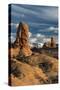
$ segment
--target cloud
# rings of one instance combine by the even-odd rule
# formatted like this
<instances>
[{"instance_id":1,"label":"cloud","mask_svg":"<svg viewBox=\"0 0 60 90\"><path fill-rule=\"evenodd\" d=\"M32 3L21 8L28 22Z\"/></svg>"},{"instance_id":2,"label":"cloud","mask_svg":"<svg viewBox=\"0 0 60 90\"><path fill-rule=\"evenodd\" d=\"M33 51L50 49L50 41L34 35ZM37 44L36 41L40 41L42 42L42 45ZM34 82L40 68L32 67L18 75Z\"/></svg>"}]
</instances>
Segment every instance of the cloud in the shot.
<instances>
[{"instance_id":1,"label":"cloud","mask_svg":"<svg viewBox=\"0 0 60 90\"><path fill-rule=\"evenodd\" d=\"M42 37L42 38L45 37L45 36L39 33L37 33L36 36L37 38Z\"/></svg>"},{"instance_id":2,"label":"cloud","mask_svg":"<svg viewBox=\"0 0 60 90\"><path fill-rule=\"evenodd\" d=\"M11 23L8 25L12 26L16 26L16 23Z\"/></svg>"},{"instance_id":3,"label":"cloud","mask_svg":"<svg viewBox=\"0 0 60 90\"><path fill-rule=\"evenodd\" d=\"M43 35L39 33L38 33L34 35L32 33L31 36L29 40L31 46L42 47L44 43L45 41L46 43L46 37ZM48 40L47 39L47 41L48 41Z\"/></svg>"},{"instance_id":4,"label":"cloud","mask_svg":"<svg viewBox=\"0 0 60 90\"><path fill-rule=\"evenodd\" d=\"M8 25L17 27L18 23L11 23Z\"/></svg>"},{"instance_id":5,"label":"cloud","mask_svg":"<svg viewBox=\"0 0 60 90\"><path fill-rule=\"evenodd\" d=\"M50 27L46 30L51 31L57 34L58 32L58 27Z\"/></svg>"},{"instance_id":6,"label":"cloud","mask_svg":"<svg viewBox=\"0 0 60 90\"><path fill-rule=\"evenodd\" d=\"M12 36L16 37L16 33L12 33L11 31L11 36Z\"/></svg>"},{"instance_id":7,"label":"cloud","mask_svg":"<svg viewBox=\"0 0 60 90\"><path fill-rule=\"evenodd\" d=\"M52 21L57 21L58 19L58 8L54 7L49 8L49 6L47 9L43 9L43 11L44 15L42 16L46 16L44 18L49 20Z\"/></svg>"},{"instance_id":8,"label":"cloud","mask_svg":"<svg viewBox=\"0 0 60 90\"><path fill-rule=\"evenodd\" d=\"M32 43L33 44L34 43L38 43L36 44L40 43L43 43L43 38L45 38L45 36L39 33L37 33L33 35L32 33L29 40L31 44Z\"/></svg>"},{"instance_id":9,"label":"cloud","mask_svg":"<svg viewBox=\"0 0 60 90\"><path fill-rule=\"evenodd\" d=\"M22 18L26 16L22 13L11 12L11 15L17 17L22 17Z\"/></svg>"},{"instance_id":10,"label":"cloud","mask_svg":"<svg viewBox=\"0 0 60 90\"><path fill-rule=\"evenodd\" d=\"M36 33L35 35L31 34L29 41L32 45L33 46L34 45L38 45L36 46L42 47L42 45L46 42L50 42L51 38L52 37L47 37L44 35L40 33ZM57 37L55 35L54 37L56 44L58 41Z\"/></svg>"},{"instance_id":11,"label":"cloud","mask_svg":"<svg viewBox=\"0 0 60 90\"><path fill-rule=\"evenodd\" d=\"M10 35L11 39L12 44L15 40L16 38L16 33L11 33L11 37Z\"/></svg>"},{"instance_id":12,"label":"cloud","mask_svg":"<svg viewBox=\"0 0 60 90\"><path fill-rule=\"evenodd\" d=\"M50 31L57 30L59 29L56 27L50 27L48 28Z\"/></svg>"},{"instance_id":13,"label":"cloud","mask_svg":"<svg viewBox=\"0 0 60 90\"><path fill-rule=\"evenodd\" d=\"M59 33L58 32L58 27L50 26L47 28L37 30L40 32L46 32L48 35L48 31L50 33L51 32L55 34Z\"/></svg>"},{"instance_id":14,"label":"cloud","mask_svg":"<svg viewBox=\"0 0 60 90\"><path fill-rule=\"evenodd\" d=\"M20 23L11 23L9 24L11 27L15 27L15 29L17 29L19 24Z\"/></svg>"},{"instance_id":15,"label":"cloud","mask_svg":"<svg viewBox=\"0 0 60 90\"><path fill-rule=\"evenodd\" d=\"M11 36L11 42L13 43L15 41L15 37L13 36Z\"/></svg>"},{"instance_id":16,"label":"cloud","mask_svg":"<svg viewBox=\"0 0 60 90\"><path fill-rule=\"evenodd\" d=\"M26 19L28 19L28 21L33 19L35 22L36 19L45 21L56 22L58 21L58 8L56 7L48 6L50 7L44 6L46 7L42 6L40 6L36 7L38 6L33 6L27 5L27 8L26 5L12 5L12 15L15 16L22 17Z\"/></svg>"},{"instance_id":17,"label":"cloud","mask_svg":"<svg viewBox=\"0 0 60 90\"><path fill-rule=\"evenodd\" d=\"M30 32L28 32L30 38L32 35L32 33Z\"/></svg>"},{"instance_id":18,"label":"cloud","mask_svg":"<svg viewBox=\"0 0 60 90\"><path fill-rule=\"evenodd\" d=\"M45 37L43 40L43 43L48 42L52 39L48 38Z\"/></svg>"},{"instance_id":19,"label":"cloud","mask_svg":"<svg viewBox=\"0 0 60 90\"><path fill-rule=\"evenodd\" d=\"M33 22L29 21L28 23L30 26L36 28L34 27L38 28L47 26L51 26L49 25L51 24L47 23L42 22L44 23Z\"/></svg>"},{"instance_id":20,"label":"cloud","mask_svg":"<svg viewBox=\"0 0 60 90\"><path fill-rule=\"evenodd\" d=\"M37 38L32 37L31 39L30 37L30 43L36 43L37 39Z\"/></svg>"}]
</instances>

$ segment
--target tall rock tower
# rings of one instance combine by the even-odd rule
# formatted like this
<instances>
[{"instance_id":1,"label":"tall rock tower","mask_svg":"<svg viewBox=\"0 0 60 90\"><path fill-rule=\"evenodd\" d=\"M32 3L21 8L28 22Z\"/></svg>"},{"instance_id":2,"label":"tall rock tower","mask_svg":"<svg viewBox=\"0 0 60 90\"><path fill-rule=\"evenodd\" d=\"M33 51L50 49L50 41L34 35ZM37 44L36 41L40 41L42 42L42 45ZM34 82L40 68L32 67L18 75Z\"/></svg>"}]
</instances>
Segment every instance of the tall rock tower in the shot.
<instances>
[{"instance_id":1,"label":"tall rock tower","mask_svg":"<svg viewBox=\"0 0 60 90\"><path fill-rule=\"evenodd\" d=\"M56 47L56 44L53 37L51 37L51 46L52 48Z\"/></svg>"},{"instance_id":2,"label":"tall rock tower","mask_svg":"<svg viewBox=\"0 0 60 90\"><path fill-rule=\"evenodd\" d=\"M26 23L21 23L23 22L19 23L17 30L16 37L16 38L15 42L14 42L16 46L20 48L20 53L26 56L30 56L32 53L32 51L30 49L28 39L29 27Z\"/></svg>"}]
</instances>

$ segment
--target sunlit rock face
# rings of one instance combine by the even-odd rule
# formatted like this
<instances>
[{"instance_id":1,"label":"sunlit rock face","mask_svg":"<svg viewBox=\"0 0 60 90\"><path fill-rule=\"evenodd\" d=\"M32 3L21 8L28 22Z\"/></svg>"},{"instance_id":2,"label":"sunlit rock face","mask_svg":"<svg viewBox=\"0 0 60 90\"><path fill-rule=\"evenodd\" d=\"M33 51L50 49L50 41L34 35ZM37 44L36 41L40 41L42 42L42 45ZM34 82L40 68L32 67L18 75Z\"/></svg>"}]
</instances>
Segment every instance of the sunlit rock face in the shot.
<instances>
[{"instance_id":1,"label":"sunlit rock face","mask_svg":"<svg viewBox=\"0 0 60 90\"><path fill-rule=\"evenodd\" d=\"M28 37L29 33L28 35L29 31L29 26L25 23L19 23L18 27L17 28L16 39L14 43L15 46L20 48L20 53L25 56L29 56L33 53L32 52L30 49L29 43L28 40L29 35Z\"/></svg>"}]
</instances>

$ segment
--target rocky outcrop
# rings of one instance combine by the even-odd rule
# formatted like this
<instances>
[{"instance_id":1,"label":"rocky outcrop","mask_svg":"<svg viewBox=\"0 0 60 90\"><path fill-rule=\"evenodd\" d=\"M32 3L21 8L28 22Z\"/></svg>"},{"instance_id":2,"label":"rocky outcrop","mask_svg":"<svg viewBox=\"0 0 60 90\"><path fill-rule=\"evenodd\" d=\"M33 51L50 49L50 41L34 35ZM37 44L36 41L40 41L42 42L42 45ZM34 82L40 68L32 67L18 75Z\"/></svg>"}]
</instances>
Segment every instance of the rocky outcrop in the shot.
<instances>
[{"instance_id":1,"label":"rocky outcrop","mask_svg":"<svg viewBox=\"0 0 60 90\"><path fill-rule=\"evenodd\" d=\"M56 44L53 37L51 37L51 46L52 48L56 47Z\"/></svg>"},{"instance_id":2,"label":"rocky outcrop","mask_svg":"<svg viewBox=\"0 0 60 90\"><path fill-rule=\"evenodd\" d=\"M51 37L51 41L46 43L47 42L44 43L43 48L56 48L56 44L53 37Z\"/></svg>"},{"instance_id":3,"label":"rocky outcrop","mask_svg":"<svg viewBox=\"0 0 60 90\"><path fill-rule=\"evenodd\" d=\"M28 37L29 30L29 26L25 23L19 23L18 28L17 26L16 38L15 42L11 45L14 47L9 48L10 57L16 57L18 55L29 56L33 53L32 52L30 49L29 43L28 40L29 35Z\"/></svg>"},{"instance_id":4,"label":"rocky outcrop","mask_svg":"<svg viewBox=\"0 0 60 90\"><path fill-rule=\"evenodd\" d=\"M12 67L11 73L11 77L10 75L11 81L11 85L14 86L25 85L23 86L28 85L37 85L47 83L48 78L47 75L44 74L41 68L40 70L38 67L33 67L30 65L26 63L21 62L15 59L14 59L12 60L11 61L11 69Z\"/></svg>"},{"instance_id":5,"label":"rocky outcrop","mask_svg":"<svg viewBox=\"0 0 60 90\"><path fill-rule=\"evenodd\" d=\"M22 23L21 26L21 38L19 40L21 41L19 42L21 53L25 56L30 56L32 54L32 50L31 52L29 45L28 38L29 27L26 23Z\"/></svg>"},{"instance_id":6,"label":"rocky outcrop","mask_svg":"<svg viewBox=\"0 0 60 90\"><path fill-rule=\"evenodd\" d=\"M16 58L18 59L11 59L11 70L10 74L11 84L13 86L19 86L24 85L22 86L29 85L34 85L47 84L58 83L58 63L57 59L50 57L46 55L40 54L35 54L28 57L23 57L25 58L18 57L21 59Z\"/></svg>"}]
</instances>

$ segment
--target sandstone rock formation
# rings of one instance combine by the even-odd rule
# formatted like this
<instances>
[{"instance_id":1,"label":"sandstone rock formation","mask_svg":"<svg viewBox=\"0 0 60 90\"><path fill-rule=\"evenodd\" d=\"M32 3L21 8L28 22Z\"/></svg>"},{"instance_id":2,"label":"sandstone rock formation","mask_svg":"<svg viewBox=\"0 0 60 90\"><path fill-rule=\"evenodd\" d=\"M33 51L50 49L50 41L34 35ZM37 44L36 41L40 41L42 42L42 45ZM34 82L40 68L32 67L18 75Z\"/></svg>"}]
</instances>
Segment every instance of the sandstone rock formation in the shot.
<instances>
[{"instance_id":1,"label":"sandstone rock formation","mask_svg":"<svg viewBox=\"0 0 60 90\"><path fill-rule=\"evenodd\" d=\"M43 45L43 49L44 48L48 47L47 43L44 43Z\"/></svg>"},{"instance_id":2,"label":"sandstone rock formation","mask_svg":"<svg viewBox=\"0 0 60 90\"><path fill-rule=\"evenodd\" d=\"M11 85L14 86L25 85L23 86L28 85L37 85L47 83L48 78L47 75L45 75L43 71L42 70L42 69L37 68L39 67L33 67L30 65L26 63L23 63L17 60L13 59L14 60L11 60L12 69L11 74Z\"/></svg>"},{"instance_id":3,"label":"sandstone rock formation","mask_svg":"<svg viewBox=\"0 0 60 90\"><path fill-rule=\"evenodd\" d=\"M57 46L56 45L56 44L53 37L51 37L51 46L52 48Z\"/></svg>"},{"instance_id":4,"label":"sandstone rock formation","mask_svg":"<svg viewBox=\"0 0 60 90\"><path fill-rule=\"evenodd\" d=\"M34 54L36 55L32 55L27 58L28 57L24 58L24 63L21 57L20 60L16 59L12 59L11 62L11 71L10 75L11 83L12 86L19 86L24 85L22 86L29 85L35 85L48 84L57 83L58 81L58 63L57 59L53 58L43 54L37 54L39 55Z\"/></svg>"},{"instance_id":5,"label":"sandstone rock formation","mask_svg":"<svg viewBox=\"0 0 60 90\"><path fill-rule=\"evenodd\" d=\"M28 38L29 26L25 23L21 23L21 38L19 37L20 42L19 40L19 42L21 53L26 56L30 56L32 54L32 50L31 52L29 45Z\"/></svg>"},{"instance_id":6,"label":"sandstone rock formation","mask_svg":"<svg viewBox=\"0 0 60 90\"><path fill-rule=\"evenodd\" d=\"M30 49L28 40L29 26L25 23L19 23L18 28L17 26L16 39L14 43L13 42L13 47L15 48L12 48L8 51L11 53L11 57L14 57L18 55L19 54L26 56L30 56L32 53L32 51Z\"/></svg>"},{"instance_id":7,"label":"sandstone rock formation","mask_svg":"<svg viewBox=\"0 0 60 90\"><path fill-rule=\"evenodd\" d=\"M51 37L51 41L46 43L44 43L43 48L56 48L56 44L53 37Z\"/></svg>"}]
</instances>

